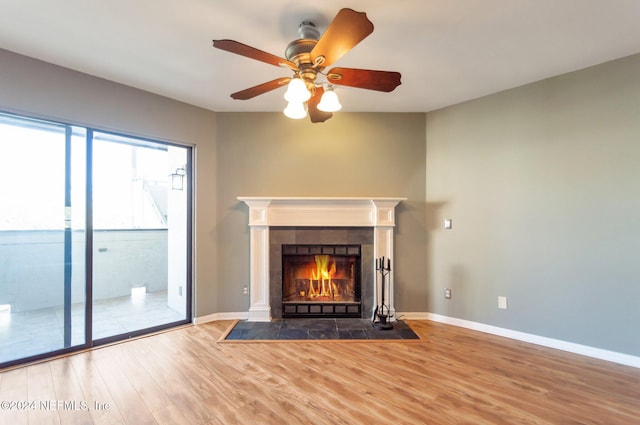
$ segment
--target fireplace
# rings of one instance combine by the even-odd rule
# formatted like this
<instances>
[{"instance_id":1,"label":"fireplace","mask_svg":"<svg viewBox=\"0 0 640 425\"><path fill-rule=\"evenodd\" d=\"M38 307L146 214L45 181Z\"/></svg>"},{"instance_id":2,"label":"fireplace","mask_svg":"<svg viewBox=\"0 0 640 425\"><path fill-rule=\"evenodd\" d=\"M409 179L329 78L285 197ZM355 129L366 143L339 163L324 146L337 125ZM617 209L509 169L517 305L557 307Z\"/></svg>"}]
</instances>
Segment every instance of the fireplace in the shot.
<instances>
[{"instance_id":1,"label":"fireplace","mask_svg":"<svg viewBox=\"0 0 640 425\"><path fill-rule=\"evenodd\" d=\"M363 227L320 227L294 226L282 227L276 226L270 228L268 256L269 260L269 283L270 316L277 319L287 317L370 317L373 311L374 303L375 271L370 266L374 261L374 229ZM334 300L327 299L331 294L329 283L325 279L325 290L323 295L321 282L313 282L313 289L310 281L305 289L305 280L315 280L313 274L320 275L324 261L329 274L335 259L336 270L331 276L342 279L354 276L353 290L341 288L333 290ZM348 300L345 294L350 291L356 292L352 300ZM346 286L347 282L340 280L334 284ZM319 257L316 264L316 255L329 255L330 258ZM297 267L304 270L291 271ZM302 297L300 291L306 291ZM293 296L296 291L298 296Z\"/></svg>"},{"instance_id":2,"label":"fireplace","mask_svg":"<svg viewBox=\"0 0 640 425\"><path fill-rule=\"evenodd\" d=\"M393 230L395 226L395 207L407 198L340 198L320 197L316 198L274 197L237 197L249 207L248 222L250 229L249 288L250 302L247 317L249 321L269 321L273 318L283 318L282 250L281 245L302 244L310 245L321 244L332 244L361 245L360 289L361 317L370 318L381 289L375 277L375 258L383 257L393 259ZM391 313L395 313L393 270L388 277L385 296ZM336 239L336 233L348 232L346 238Z\"/></svg>"},{"instance_id":3,"label":"fireplace","mask_svg":"<svg viewBox=\"0 0 640 425\"><path fill-rule=\"evenodd\" d=\"M361 245L282 245L282 317L361 317L362 312L361 299Z\"/></svg>"}]
</instances>

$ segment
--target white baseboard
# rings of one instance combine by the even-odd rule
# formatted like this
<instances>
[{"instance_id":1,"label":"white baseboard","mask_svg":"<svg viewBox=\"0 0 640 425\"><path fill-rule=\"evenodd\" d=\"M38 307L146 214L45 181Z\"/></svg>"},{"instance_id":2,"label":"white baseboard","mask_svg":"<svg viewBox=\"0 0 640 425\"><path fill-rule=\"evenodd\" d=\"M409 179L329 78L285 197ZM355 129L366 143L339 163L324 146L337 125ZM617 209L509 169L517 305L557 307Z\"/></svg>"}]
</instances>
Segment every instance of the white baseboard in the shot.
<instances>
[{"instance_id":1,"label":"white baseboard","mask_svg":"<svg viewBox=\"0 0 640 425\"><path fill-rule=\"evenodd\" d=\"M396 319L415 320L429 320L461 327L486 333L569 352L634 367L640 368L640 357L625 354L588 346L522 332L507 329L485 324L428 312L396 312ZM194 318L192 322L196 325L218 320L246 320L250 317L248 312L222 312Z\"/></svg>"},{"instance_id":2,"label":"white baseboard","mask_svg":"<svg viewBox=\"0 0 640 425\"><path fill-rule=\"evenodd\" d=\"M425 312L407 312L396 314L397 319L416 320L429 320L461 327L526 342L561 350L590 357L613 362L633 367L640 368L640 357L625 354L597 348L522 332L501 328L494 326L466 320Z\"/></svg>"},{"instance_id":3,"label":"white baseboard","mask_svg":"<svg viewBox=\"0 0 640 425\"><path fill-rule=\"evenodd\" d=\"M220 313L216 313L199 317L195 317L192 322L197 325L219 320L244 320L248 319L248 312L224 312Z\"/></svg>"}]
</instances>

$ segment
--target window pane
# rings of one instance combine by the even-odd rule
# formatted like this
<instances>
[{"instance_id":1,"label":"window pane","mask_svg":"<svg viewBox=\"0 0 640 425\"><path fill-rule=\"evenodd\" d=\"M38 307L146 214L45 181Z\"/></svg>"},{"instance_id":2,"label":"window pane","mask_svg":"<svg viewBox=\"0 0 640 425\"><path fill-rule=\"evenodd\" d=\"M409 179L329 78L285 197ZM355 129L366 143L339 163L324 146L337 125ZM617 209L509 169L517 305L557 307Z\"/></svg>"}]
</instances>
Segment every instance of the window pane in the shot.
<instances>
[{"instance_id":1,"label":"window pane","mask_svg":"<svg viewBox=\"0 0 640 425\"><path fill-rule=\"evenodd\" d=\"M0 114L0 235L0 363L42 354L84 343L85 234L84 230L85 154L86 138L83 130L57 124ZM70 202L65 206L65 197Z\"/></svg>"}]
</instances>

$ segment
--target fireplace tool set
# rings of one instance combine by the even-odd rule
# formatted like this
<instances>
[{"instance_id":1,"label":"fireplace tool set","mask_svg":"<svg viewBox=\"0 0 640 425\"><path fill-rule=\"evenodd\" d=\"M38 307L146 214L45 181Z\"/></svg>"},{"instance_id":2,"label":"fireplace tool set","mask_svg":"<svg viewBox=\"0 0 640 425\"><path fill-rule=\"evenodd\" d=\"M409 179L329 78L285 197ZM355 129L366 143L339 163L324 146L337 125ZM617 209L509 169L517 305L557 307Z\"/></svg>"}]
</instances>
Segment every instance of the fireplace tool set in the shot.
<instances>
[{"instance_id":1,"label":"fireplace tool set","mask_svg":"<svg viewBox=\"0 0 640 425\"><path fill-rule=\"evenodd\" d=\"M380 303L374 309L372 323L375 328L382 330L389 330L393 329L393 325L391 321L392 314L391 314L389 306L385 304L385 291L386 281L391 269L391 263L390 259L386 259L386 265L385 262L385 258L384 256L376 260L376 270L380 272L381 278L381 286L380 284L381 292Z\"/></svg>"}]
</instances>

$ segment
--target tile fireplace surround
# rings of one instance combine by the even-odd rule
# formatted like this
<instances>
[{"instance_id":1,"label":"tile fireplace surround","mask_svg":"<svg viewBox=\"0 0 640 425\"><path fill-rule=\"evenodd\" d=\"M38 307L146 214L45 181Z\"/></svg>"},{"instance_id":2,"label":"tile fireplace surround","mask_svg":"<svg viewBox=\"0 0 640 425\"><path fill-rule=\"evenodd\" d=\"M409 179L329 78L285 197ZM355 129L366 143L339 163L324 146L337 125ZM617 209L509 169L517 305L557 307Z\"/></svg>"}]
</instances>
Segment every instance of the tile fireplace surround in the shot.
<instances>
[{"instance_id":1,"label":"tile fireplace surround","mask_svg":"<svg viewBox=\"0 0 640 425\"><path fill-rule=\"evenodd\" d=\"M317 197L237 197L249 207L250 244L250 306L248 314L248 321L271 321L271 312L269 290L270 281L269 260L269 227L366 227L373 228L374 236L374 258L384 257L393 259L393 230L395 226L395 207L407 198ZM394 282L392 269L388 279L388 286L385 298L393 315L395 312L393 292ZM380 282L375 278L376 289L373 293L374 297L373 304L377 305L377 297L380 292ZM370 267L375 275L375 262L365 267Z\"/></svg>"}]
</instances>

